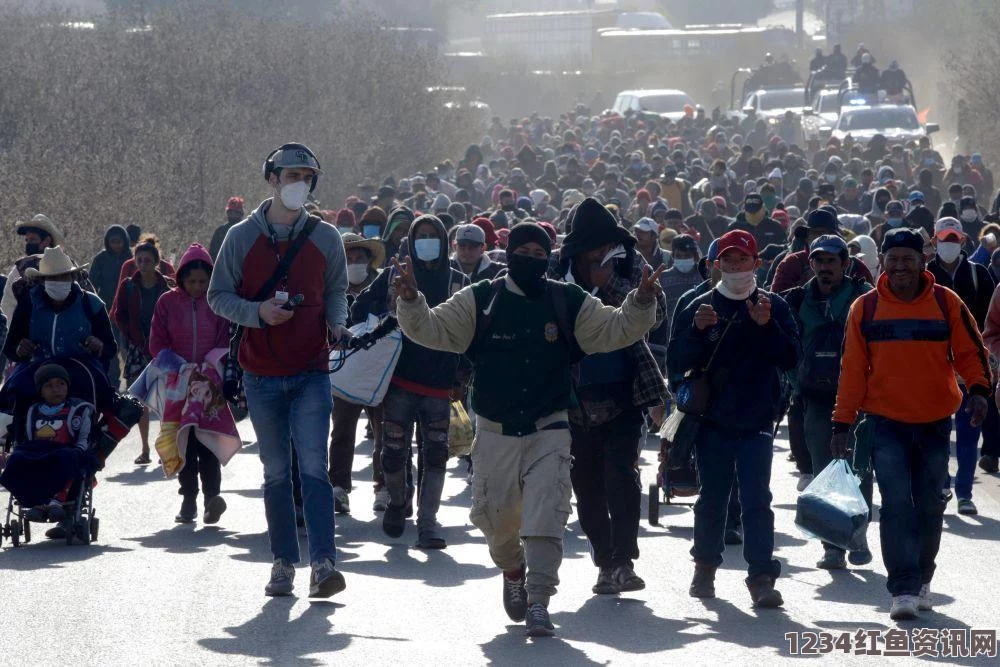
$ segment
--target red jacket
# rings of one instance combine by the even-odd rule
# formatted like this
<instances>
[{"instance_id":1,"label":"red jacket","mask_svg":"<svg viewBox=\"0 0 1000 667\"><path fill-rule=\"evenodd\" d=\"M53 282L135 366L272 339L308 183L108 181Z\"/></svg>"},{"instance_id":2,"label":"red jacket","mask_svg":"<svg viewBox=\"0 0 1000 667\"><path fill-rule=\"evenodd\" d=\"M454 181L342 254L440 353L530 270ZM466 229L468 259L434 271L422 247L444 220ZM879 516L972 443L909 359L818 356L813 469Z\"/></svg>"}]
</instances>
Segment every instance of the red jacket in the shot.
<instances>
[{"instance_id":1,"label":"red jacket","mask_svg":"<svg viewBox=\"0 0 1000 667\"><path fill-rule=\"evenodd\" d=\"M149 339L149 352L154 359L161 350L169 349L185 360L200 365L212 349L229 347L229 323L214 313L208 305L207 293L194 300L185 292L183 286L179 284L171 290L160 297L155 308ZM178 274L182 273L186 265L199 260L206 263L211 267L213 263L208 251L196 242L185 252L178 266Z\"/></svg>"},{"instance_id":2,"label":"red jacket","mask_svg":"<svg viewBox=\"0 0 1000 667\"><path fill-rule=\"evenodd\" d=\"M148 332L142 330L141 321L142 304L141 299L141 275L137 270L132 277L122 281L117 289L113 306L110 314L112 319L130 343L148 353ZM169 290L172 285L163 276L158 274L158 284L161 295Z\"/></svg>"}]
</instances>

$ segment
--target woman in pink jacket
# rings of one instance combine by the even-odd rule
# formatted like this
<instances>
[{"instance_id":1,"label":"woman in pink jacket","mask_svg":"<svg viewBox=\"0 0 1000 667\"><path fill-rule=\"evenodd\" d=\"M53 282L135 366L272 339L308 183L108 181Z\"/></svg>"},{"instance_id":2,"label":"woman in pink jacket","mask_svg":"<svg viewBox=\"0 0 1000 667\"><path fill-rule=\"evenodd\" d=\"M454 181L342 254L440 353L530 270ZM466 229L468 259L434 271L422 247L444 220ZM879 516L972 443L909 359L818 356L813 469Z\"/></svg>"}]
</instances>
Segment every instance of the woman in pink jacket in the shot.
<instances>
[{"instance_id":1,"label":"woman in pink jacket","mask_svg":"<svg viewBox=\"0 0 1000 667\"><path fill-rule=\"evenodd\" d=\"M228 346L229 323L214 313L209 307L206 296L213 265L210 255L204 247L197 243L190 246L182 257L177 270L177 286L162 295L156 303L149 339L150 354L155 359L161 350L170 350L188 362L200 365L205 361L206 355L214 349ZM226 508L225 500L220 496L221 478L220 464L216 456L197 439L193 428L189 436L186 463L179 473L180 493L183 498L181 509L176 518L177 523L188 523L195 519L197 509L198 481L200 475L204 500L204 524L216 524Z\"/></svg>"}]
</instances>

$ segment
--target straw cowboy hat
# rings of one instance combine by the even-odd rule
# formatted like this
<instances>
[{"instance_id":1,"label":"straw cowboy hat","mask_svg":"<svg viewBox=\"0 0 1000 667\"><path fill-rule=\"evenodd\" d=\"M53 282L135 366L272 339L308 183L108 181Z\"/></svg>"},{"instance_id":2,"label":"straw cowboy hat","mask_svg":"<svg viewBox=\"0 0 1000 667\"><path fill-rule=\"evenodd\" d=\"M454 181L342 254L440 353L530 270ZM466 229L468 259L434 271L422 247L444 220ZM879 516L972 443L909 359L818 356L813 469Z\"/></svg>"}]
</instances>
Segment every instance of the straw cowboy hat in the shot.
<instances>
[{"instance_id":1,"label":"straw cowboy hat","mask_svg":"<svg viewBox=\"0 0 1000 667\"><path fill-rule=\"evenodd\" d=\"M367 249L372 256L372 260L368 265L373 269L378 270L382 265L385 259L385 248L383 242L378 239L367 239L355 233L346 233L342 235L345 251L355 248L362 248Z\"/></svg>"},{"instance_id":2,"label":"straw cowboy hat","mask_svg":"<svg viewBox=\"0 0 1000 667\"><path fill-rule=\"evenodd\" d=\"M16 232L20 235L26 235L30 232L35 231L40 231L49 235L52 239L54 245L62 245L64 241L64 237L62 233L58 228L48 217L43 214L37 214L28 222L20 221L16 223Z\"/></svg>"},{"instance_id":3,"label":"straw cowboy hat","mask_svg":"<svg viewBox=\"0 0 1000 667\"><path fill-rule=\"evenodd\" d=\"M45 249L38 268L27 268L24 276L29 280L35 280L68 275L78 272L86 266L76 266L64 250L59 246Z\"/></svg>"}]
</instances>

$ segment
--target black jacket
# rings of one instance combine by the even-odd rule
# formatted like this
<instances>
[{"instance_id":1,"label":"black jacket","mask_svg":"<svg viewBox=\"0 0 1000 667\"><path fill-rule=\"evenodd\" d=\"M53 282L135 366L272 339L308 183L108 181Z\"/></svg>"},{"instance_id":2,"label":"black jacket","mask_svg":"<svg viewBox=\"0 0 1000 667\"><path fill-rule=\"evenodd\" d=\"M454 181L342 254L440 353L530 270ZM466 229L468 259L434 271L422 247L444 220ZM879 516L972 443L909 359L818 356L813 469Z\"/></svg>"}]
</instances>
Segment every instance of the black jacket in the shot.
<instances>
[{"instance_id":1,"label":"black jacket","mask_svg":"<svg viewBox=\"0 0 1000 667\"><path fill-rule=\"evenodd\" d=\"M927 264L927 270L934 275L936 283L956 292L969 309L976 321L981 332L984 328L995 286L992 275L987 267L970 262L963 251L956 268L954 279L941 265L937 255ZM975 282L971 273L976 271Z\"/></svg>"},{"instance_id":2,"label":"black jacket","mask_svg":"<svg viewBox=\"0 0 1000 667\"><path fill-rule=\"evenodd\" d=\"M756 226L749 223L746 219L745 212L740 212L735 221L729 225L729 230L737 229L746 231L753 235L757 243L758 251L762 251L767 246L773 244L786 245L788 233L782 225L770 217L766 217Z\"/></svg>"}]
</instances>

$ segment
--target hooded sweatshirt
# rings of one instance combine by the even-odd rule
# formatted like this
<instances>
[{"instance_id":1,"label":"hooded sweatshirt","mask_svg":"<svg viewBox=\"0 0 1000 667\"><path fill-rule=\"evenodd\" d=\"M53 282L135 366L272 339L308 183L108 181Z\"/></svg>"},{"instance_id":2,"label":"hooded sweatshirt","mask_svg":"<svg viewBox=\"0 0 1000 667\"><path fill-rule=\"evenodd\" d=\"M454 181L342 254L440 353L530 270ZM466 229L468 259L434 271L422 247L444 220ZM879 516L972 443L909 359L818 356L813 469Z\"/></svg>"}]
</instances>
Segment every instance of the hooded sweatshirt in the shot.
<instances>
[{"instance_id":1,"label":"hooded sweatshirt","mask_svg":"<svg viewBox=\"0 0 1000 667\"><path fill-rule=\"evenodd\" d=\"M391 211L382 236L382 240L385 246L385 261L382 267L388 267L392 266L392 258L397 256L400 250L400 246L393 243L391 240L392 235L400 225L405 224L410 225L414 220L414 213L408 208L403 206L395 208Z\"/></svg>"},{"instance_id":2,"label":"hooded sweatshirt","mask_svg":"<svg viewBox=\"0 0 1000 667\"><path fill-rule=\"evenodd\" d=\"M289 321L274 327L266 325L259 315L260 300L255 300L257 293L273 274L282 255L288 250L292 237L301 233L308 217L304 208L290 230L271 227L265 216L272 202L269 198L261 204L248 219L231 228L220 250L210 281L208 300L213 311L221 317L246 327L239 351L239 364L249 373L266 376L290 376L312 371L326 371L329 361L328 337L330 328L345 325L347 320L347 288L346 257L342 239L334 226L322 221L318 223L292 263L285 280L276 290L281 288L290 295L302 294L303 300ZM272 244L272 232L277 246Z\"/></svg>"},{"instance_id":3,"label":"hooded sweatshirt","mask_svg":"<svg viewBox=\"0 0 1000 667\"><path fill-rule=\"evenodd\" d=\"M104 249L93 258L89 271L89 278L97 294L105 304L106 308L110 308L113 303L118 284L122 266L126 261L132 257L127 233L124 227L117 225L112 225L107 230L104 237ZM123 251L117 254L113 253L110 248L110 240L116 235L123 240Z\"/></svg>"},{"instance_id":4,"label":"hooded sweatshirt","mask_svg":"<svg viewBox=\"0 0 1000 667\"><path fill-rule=\"evenodd\" d=\"M149 342L150 353L154 358L161 350L169 349L188 362L202 364L207 353L214 349L228 347L229 323L210 309L206 294L193 300L185 291L181 282L159 298L154 311ZM213 263L207 250L196 242L184 253L178 266L178 276L182 275L186 266L200 260L211 267Z\"/></svg>"}]
</instances>

